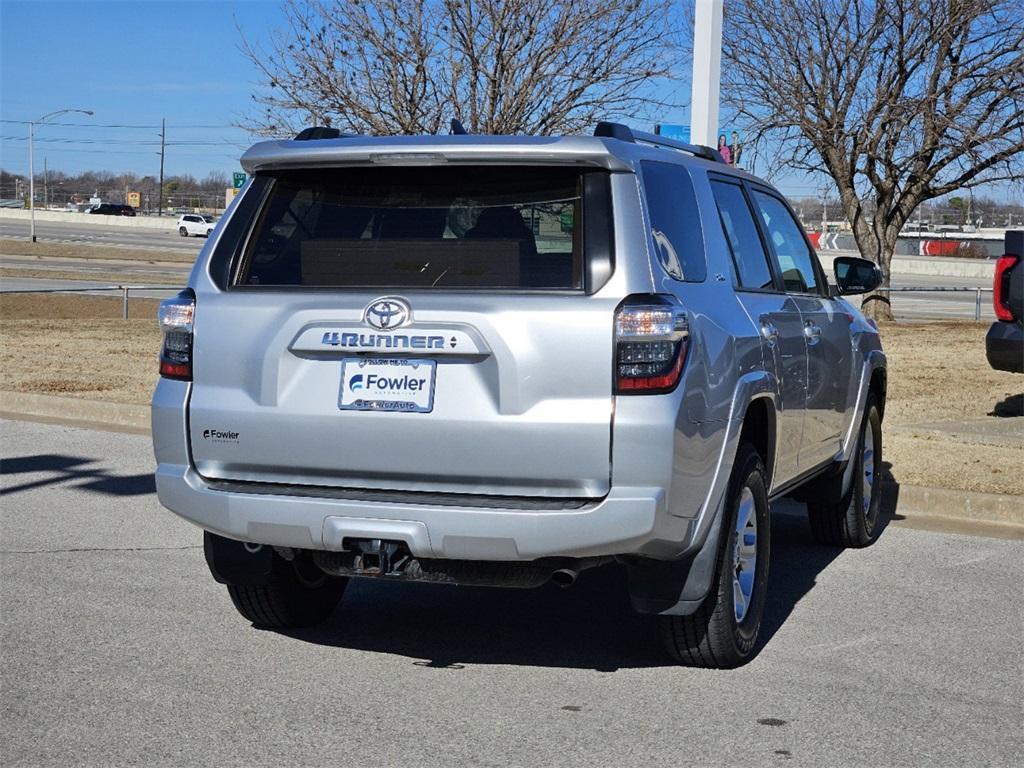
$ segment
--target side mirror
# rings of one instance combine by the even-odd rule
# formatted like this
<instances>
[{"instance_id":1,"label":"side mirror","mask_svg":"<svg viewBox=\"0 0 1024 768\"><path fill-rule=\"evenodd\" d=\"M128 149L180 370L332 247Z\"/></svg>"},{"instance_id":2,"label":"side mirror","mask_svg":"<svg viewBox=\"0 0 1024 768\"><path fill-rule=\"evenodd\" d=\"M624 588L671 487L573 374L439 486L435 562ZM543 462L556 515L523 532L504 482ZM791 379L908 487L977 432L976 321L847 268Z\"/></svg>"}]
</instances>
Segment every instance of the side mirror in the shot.
<instances>
[{"instance_id":1,"label":"side mirror","mask_svg":"<svg viewBox=\"0 0 1024 768\"><path fill-rule=\"evenodd\" d=\"M850 295L867 293L878 287L882 281L881 271L875 263L858 257L836 257L833 262L833 266L839 295Z\"/></svg>"}]
</instances>

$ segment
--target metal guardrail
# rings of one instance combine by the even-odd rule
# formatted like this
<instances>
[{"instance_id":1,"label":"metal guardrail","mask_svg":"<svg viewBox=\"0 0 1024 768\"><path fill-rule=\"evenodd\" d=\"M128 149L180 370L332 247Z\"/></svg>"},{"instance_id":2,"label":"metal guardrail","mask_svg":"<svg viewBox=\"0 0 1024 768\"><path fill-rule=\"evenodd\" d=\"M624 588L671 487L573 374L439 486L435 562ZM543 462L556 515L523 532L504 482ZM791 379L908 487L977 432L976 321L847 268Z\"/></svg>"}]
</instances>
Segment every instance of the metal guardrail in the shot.
<instances>
[{"instance_id":1,"label":"metal guardrail","mask_svg":"<svg viewBox=\"0 0 1024 768\"><path fill-rule=\"evenodd\" d=\"M110 285L81 288L37 289L5 289L1 293L85 293L101 291L120 291L122 295L122 319L129 319L128 306L129 292L133 290L142 290L177 291L181 290L181 286L153 285ZM871 293L883 293L887 294L905 292L971 292L975 293L975 321L981 320L982 293L992 293L993 289L977 287L901 287L899 288L877 288Z\"/></svg>"},{"instance_id":2,"label":"metal guardrail","mask_svg":"<svg viewBox=\"0 0 1024 768\"><path fill-rule=\"evenodd\" d=\"M122 295L122 319L129 319L129 292L135 290L179 292L182 286L152 285L108 285L106 286L99 286L76 288L23 289L5 289L0 291L0 295L7 294L64 293L86 293L108 291L120 291Z\"/></svg>"},{"instance_id":3,"label":"metal guardrail","mask_svg":"<svg viewBox=\"0 0 1024 768\"><path fill-rule=\"evenodd\" d=\"M993 293L993 288L969 287L901 287L899 288L878 288L872 293L884 293L888 294L902 292L975 292L975 321L981 321L982 293Z\"/></svg>"}]
</instances>

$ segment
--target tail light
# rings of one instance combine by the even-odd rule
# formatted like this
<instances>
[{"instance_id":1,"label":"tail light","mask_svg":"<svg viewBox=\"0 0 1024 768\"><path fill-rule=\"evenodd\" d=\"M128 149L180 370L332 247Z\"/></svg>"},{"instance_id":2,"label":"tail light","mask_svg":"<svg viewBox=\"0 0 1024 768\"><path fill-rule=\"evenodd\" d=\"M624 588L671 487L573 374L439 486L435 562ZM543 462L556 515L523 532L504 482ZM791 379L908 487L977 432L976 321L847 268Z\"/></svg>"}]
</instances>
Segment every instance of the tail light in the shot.
<instances>
[{"instance_id":1,"label":"tail light","mask_svg":"<svg viewBox=\"0 0 1024 768\"><path fill-rule=\"evenodd\" d=\"M993 301L995 314L999 320L1012 322L1016 319L1009 305L1009 289L1010 269L1020 260L1020 256L1007 254L1000 257L996 260L993 288Z\"/></svg>"},{"instance_id":2,"label":"tail light","mask_svg":"<svg viewBox=\"0 0 1024 768\"><path fill-rule=\"evenodd\" d=\"M678 385L687 351L689 330L686 312L673 297L654 295L630 298L617 310L615 318L615 394L658 394L672 391Z\"/></svg>"},{"instance_id":3,"label":"tail light","mask_svg":"<svg viewBox=\"0 0 1024 768\"><path fill-rule=\"evenodd\" d=\"M193 325L195 309L195 297L191 290L186 290L160 304L158 312L158 319L163 336L162 347L160 355L160 375L165 378L192 381Z\"/></svg>"}]
</instances>

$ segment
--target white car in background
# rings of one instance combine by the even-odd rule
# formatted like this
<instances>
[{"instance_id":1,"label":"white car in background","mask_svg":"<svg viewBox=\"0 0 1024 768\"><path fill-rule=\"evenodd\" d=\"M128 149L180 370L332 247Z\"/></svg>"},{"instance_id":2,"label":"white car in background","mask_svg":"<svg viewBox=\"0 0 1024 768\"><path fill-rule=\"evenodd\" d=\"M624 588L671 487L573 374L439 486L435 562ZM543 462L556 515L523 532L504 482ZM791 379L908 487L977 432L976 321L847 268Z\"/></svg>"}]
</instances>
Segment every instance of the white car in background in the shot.
<instances>
[{"instance_id":1,"label":"white car in background","mask_svg":"<svg viewBox=\"0 0 1024 768\"><path fill-rule=\"evenodd\" d=\"M207 237L213 230L216 223L213 217L196 214L185 214L179 217L177 224L179 235L183 237L187 237L191 235Z\"/></svg>"}]
</instances>

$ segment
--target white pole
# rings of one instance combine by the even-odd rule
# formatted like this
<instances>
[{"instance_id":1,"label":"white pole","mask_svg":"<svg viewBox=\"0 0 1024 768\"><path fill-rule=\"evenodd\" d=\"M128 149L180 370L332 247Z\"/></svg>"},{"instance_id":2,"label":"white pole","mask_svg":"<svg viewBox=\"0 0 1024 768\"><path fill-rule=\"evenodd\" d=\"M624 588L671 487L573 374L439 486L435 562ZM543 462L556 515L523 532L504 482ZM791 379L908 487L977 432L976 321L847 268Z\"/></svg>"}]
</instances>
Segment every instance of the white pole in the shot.
<instances>
[{"instance_id":1,"label":"white pole","mask_svg":"<svg viewBox=\"0 0 1024 768\"><path fill-rule=\"evenodd\" d=\"M29 122L29 162L30 198L30 230L31 242L36 243L34 209L34 178L33 155L33 144L34 122Z\"/></svg>"},{"instance_id":2,"label":"white pole","mask_svg":"<svg viewBox=\"0 0 1024 768\"><path fill-rule=\"evenodd\" d=\"M37 122L44 124L49 120L57 116L69 113L79 113L91 116L94 114L91 110L73 109L63 109L46 114L35 121L29 122L29 165L30 187L30 217L31 221L30 228L31 242L36 242L34 208L34 181L33 158L33 144L34 124Z\"/></svg>"},{"instance_id":3,"label":"white pole","mask_svg":"<svg viewBox=\"0 0 1024 768\"><path fill-rule=\"evenodd\" d=\"M694 32L694 43L691 112L691 141L695 144L717 147L718 119L719 108L723 6L723 0L696 0Z\"/></svg>"}]
</instances>

